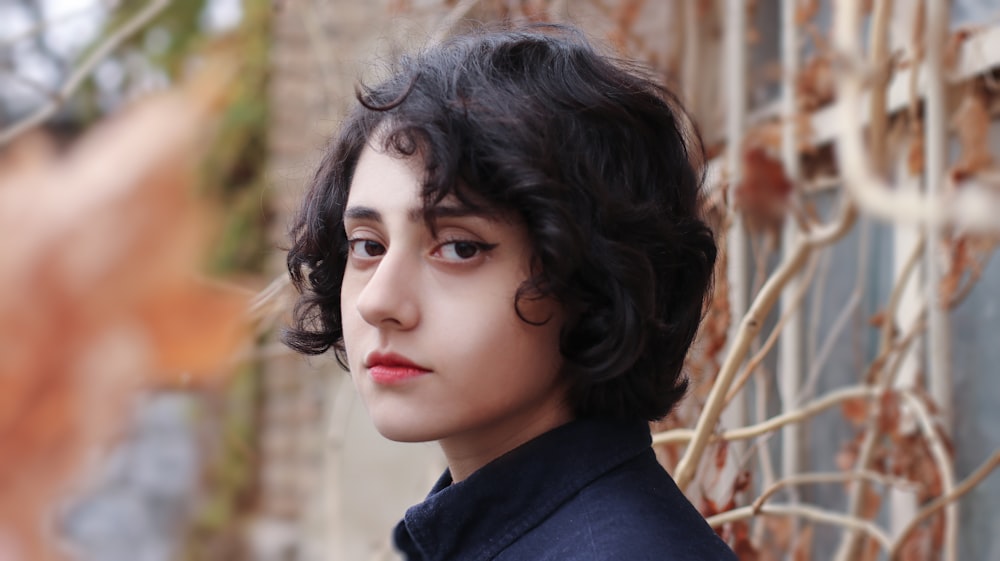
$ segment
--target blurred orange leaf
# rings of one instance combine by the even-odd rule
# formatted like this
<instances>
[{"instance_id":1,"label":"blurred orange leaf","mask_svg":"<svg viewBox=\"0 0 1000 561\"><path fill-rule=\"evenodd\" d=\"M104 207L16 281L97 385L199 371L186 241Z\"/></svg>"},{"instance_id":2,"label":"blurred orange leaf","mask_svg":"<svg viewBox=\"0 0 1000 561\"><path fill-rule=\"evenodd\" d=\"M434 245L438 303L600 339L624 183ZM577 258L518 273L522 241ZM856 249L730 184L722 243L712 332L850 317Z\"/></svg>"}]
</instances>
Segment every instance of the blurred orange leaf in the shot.
<instances>
[{"instance_id":1,"label":"blurred orange leaf","mask_svg":"<svg viewBox=\"0 0 1000 561\"><path fill-rule=\"evenodd\" d=\"M206 125L220 104L221 82L200 82L188 91L161 95L144 101L87 134L64 158L47 155L6 159L0 175L0 366L0 520L1 545L13 559L52 558L56 549L41 531L53 503L70 489L89 456L106 445L116 431L129 398L151 380L160 383L180 370L198 380L224 366L245 338L244 295L207 287L196 276L208 221L191 195L198 159L210 130Z\"/></svg>"},{"instance_id":2,"label":"blurred orange leaf","mask_svg":"<svg viewBox=\"0 0 1000 561\"><path fill-rule=\"evenodd\" d=\"M736 205L743 213L746 218L748 227L754 230L774 232L779 228L788 210L789 200L793 187L785 172L784 167L778 159L773 157L763 147L749 146L743 152L743 174L735 190Z\"/></svg>"},{"instance_id":3,"label":"blurred orange leaf","mask_svg":"<svg viewBox=\"0 0 1000 561\"><path fill-rule=\"evenodd\" d=\"M959 159L952 168L952 175L955 181L960 181L976 173L993 167L994 159L990 151L989 130L991 119L987 95L982 88L971 88L969 92L964 96L952 119L951 123L955 130L961 147L961 154Z\"/></svg>"}]
</instances>

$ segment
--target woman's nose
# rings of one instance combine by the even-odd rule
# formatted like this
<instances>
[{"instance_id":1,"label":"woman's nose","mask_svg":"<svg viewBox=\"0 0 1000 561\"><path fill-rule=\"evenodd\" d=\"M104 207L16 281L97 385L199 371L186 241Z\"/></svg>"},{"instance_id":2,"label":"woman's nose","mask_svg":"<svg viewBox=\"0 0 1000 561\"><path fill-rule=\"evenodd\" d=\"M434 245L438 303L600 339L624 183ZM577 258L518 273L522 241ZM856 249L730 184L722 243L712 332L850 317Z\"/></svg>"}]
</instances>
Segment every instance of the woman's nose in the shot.
<instances>
[{"instance_id":1,"label":"woman's nose","mask_svg":"<svg viewBox=\"0 0 1000 561\"><path fill-rule=\"evenodd\" d=\"M416 296L418 279L416 274L419 266L406 254L389 249L380 261L359 294L357 301L357 308L363 320L375 327L406 330L416 326L419 321L419 307Z\"/></svg>"}]
</instances>

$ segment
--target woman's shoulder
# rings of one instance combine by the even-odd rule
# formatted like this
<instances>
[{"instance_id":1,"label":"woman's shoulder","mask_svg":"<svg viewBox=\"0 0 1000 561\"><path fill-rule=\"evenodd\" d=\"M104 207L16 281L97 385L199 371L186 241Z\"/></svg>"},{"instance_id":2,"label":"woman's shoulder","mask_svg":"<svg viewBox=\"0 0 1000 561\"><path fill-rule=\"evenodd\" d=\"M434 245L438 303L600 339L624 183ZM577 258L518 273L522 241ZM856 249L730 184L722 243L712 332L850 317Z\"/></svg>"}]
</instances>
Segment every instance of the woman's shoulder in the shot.
<instances>
[{"instance_id":1,"label":"woman's shoulder","mask_svg":"<svg viewBox=\"0 0 1000 561\"><path fill-rule=\"evenodd\" d=\"M615 559L685 561L735 561L736 557L728 546L717 536L657 462L651 451L606 473L582 489L540 524L505 551L498 559L608 560Z\"/></svg>"}]
</instances>

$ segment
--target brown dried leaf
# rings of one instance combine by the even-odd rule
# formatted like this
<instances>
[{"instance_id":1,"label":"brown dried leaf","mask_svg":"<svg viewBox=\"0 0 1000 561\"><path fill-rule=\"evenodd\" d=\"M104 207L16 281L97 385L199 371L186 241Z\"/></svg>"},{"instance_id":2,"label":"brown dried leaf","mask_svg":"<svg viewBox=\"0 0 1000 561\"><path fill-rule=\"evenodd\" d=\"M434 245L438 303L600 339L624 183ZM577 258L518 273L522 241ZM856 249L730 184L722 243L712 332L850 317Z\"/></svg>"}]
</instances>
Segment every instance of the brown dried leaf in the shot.
<instances>
[{"instance_id":1,"label":"brown dried leaf","mask_svg":"<svg viewBox=\"0 0 1000 561\"><path fill-rule=\"evenodd\" d=\"M831 102L835 95L835 74L832 67L832 58L824 53L810 58L802 67L796 79L796 93L800 110L807 112L813 111Z\"/></svg>"},{"instance_id":2,"label":"brown dried leaf","mask_svg":"<svg viewBox=\"0 0 1000 561\"><path fill-rule=\"evenodd\" d=\"M741 561L759 561L760 557L759 552L751 540L749 529L749 525L744 521L738 521L731 524L733 550L737 558Z\"/></svg>"},{"instance_id":3,"label":"brown dried leaf","mask_svg":"<svg viewBox=\"0 0 1000 561\"><path fill-rule=\"evenodd\" d=\"M717 504L709 497L705 496L702 500L702 505L700 509L702 516L706 518L719 514L725 510L719 508Z\"/></svg>"},{"instance_id":4,"label":"brown dried leaf","mask_svg":"<svg viewBox=\"0 0 1000 561\"><path fill-rule=\"evenodd\" d=\"M899 396L893 392L884 392L880 398L879 417L878 416L877 428L881 433L890 435L890 436L898 434L900 425L900 417L901 413L900 409Z\"/></svg>"},{"instance_id":5,"label":"brown dried leaf","mask_svg":"<svg viewBox=\"0 0 1000 561\"><path fill-rule=\"evenodd\" d=\"M548 6L546 0L520 0L520 11L522 16L529 21L536 22L545 22L548 18Z\"/></svg>"},{"instance_id":6,"label":"brown dried leaf","mask_svg":"<svg viewBox=\"0 0 1000 561\"><path fill-rule=\"evenodd\" d=\"M408 13L412 11L412 4L411 0L390 0L386 8L387 13L393 16ZM454 2L448 2L448 4L452 4Z\"/></svg>"},{"instance_id":7,"label":"brown dried leaf","mask_svg":"<svg viewBox=\"0 0 1000 561\"><path fill-rule=\"evenodd\" d=\"M987 95L983 88L972 87L963 98L951 121L951 125L955 129L961 148L960 157L953 167L951 173L953 178L957 183L979 172L990 169L994 166L994 157L990 151L989 130L991 119Z\"/></svg>"},{"instance_id":8,"label":"brown dried leaf","mask_svg":"<svg viewBox=\"0 0 1000 561\"><path fill-rule=\"evenodd\" d=\"M104 446L114 434L130 396L145 382L144 376L164 366L183 368L191 373L222 363L240 340L233 313L239 299L227 295L211 303L191 280L206 228L189 194L209 118L220 101L217 90L202 82L186 93L165 94L145 101L90 133L64 158L26 174L5 169L0 174L0 330L0 496L0 532L24 559L55 558L41 529L53 503L70 488L85 457ZM220 315L203 316L208 305ZM205 338L195 345L190 337Z\"/></svg>"},{"instance_id":9,"label":"brown dried leaf","mask_svg":"<svg viewBox=\"0 0 1000 561\"><path fill-rule=\"evenodd\" d=\"M966 28L960 28L951 33L948 39L942 54L942 66L945 71L950 73L956 69L963 45L974 33L972 29Z\"/></svg>"},{"instance_id":10,"label":"brown dried leaf","mask_svg":"<svg viewBox=\"0 0 1000 561\"><path fill-rule=\"evenodd\" d=\"M211 383L217 376L225 374L233 353L246 338L247 332L244 314L247 302L247 295L192 279L187 283L165 288L157 297L141 304L136 311L137 316L146 327L154 345L155 383L170 385L188 385L192 379L199 383Z\"/></svg>"},{"instance_id":11,"label":"brown dried leaf","mask_svg":"<svg viewBox=\"0 0 1000 561\"><path fill-rule=\"evenodd\" d=\"M861 425L867 421L869 408L869 403L867 399L863 398L851 398L842 403L841 408L843 416L854 425Z\"/></svg>"},{"instance_id":12,"label":"brown dried leaf","mask_svg":"<svg viewBox=\"0 0 1000 561\"><path fill-rule=\"evenodd\" d=\"M962 280L969 269L978 265L976 261L970 257L967 239L962 236L954 241L949 252L950 261L948 269L942 276L939 286L939 290L941 302L950 302L954 300L955 296L958 292Z\"/></svg>"},{"instance_id":13,"label":"brown dried leaf","mask_svg":"<svg viewBox=\"0 0 1000 561\"><path fill-rule=\"evenodd\" d=\"M765 526L766 530L765 534L770 544L776 549L780 551L787 551L795 535L795 528L794 519L789 517L767 517L762 521Z\"/></svg>"},{"instance_id":14,"label":"brown dried leaf","mask_svg":"<svg viewBox=\"0 0 1000 561\"><path fill-rule=\"evenodd\" d=\"M859 441L857 437L844 443L836 455L835 462L839 470L844 471L848 471L853 469L857 461Z\"/></svg>"},{"instance_id":15,"label":"brown dried leaf","mask_svg":"<svg viewBox=\"0 0 1000 561\"><path fill-rule=\"evenodd\" d=\"M885 310L881 310L869 317L868 322L869 325L876 328L881 328L884 324L886 320Z\"/></svg>"},{"instance_id":16,"label":"brown dried leaf","mask_svg":"<svg viewBox=\"0 0 1000 561\"><path fill-rule=\"evenodd\" d=\"M925 152L925 144L924 127L922 121L918 119L913 119L910 124L910 129L907 159L907 170L910 175L917 176L922 174L925 166L924 156ZM920 10L921 14L924 11Z\"/></svg>"},{"instance_id":17,"label":"brown dried leaf","mask_svg":"<svg viewBox=\"0 0 1000 561\"><path fill-rule=\"evenodd\" d=\"M861 544L859 548L859 556L857 557L857 561L878 561L882 550L880 544L874 540L866 536L861 538Z\"/></svg>"},{"instance_id":18,"label":"brown dried leaf","mask_svg":"<svg viewBox=\"0 0 1000 561\"><path fill-rule=\"evenodd\" d=\"M721 441L715 449L714 463L717 470L721 470L725 467L728 457L728 453L729 449L728 445L728 441Z\"/></svg>"},{"instance_id":19,"label":"brown dried leaf","mask_svg":"<svg viewBox=\"0 0 1000 561\"><path fill-rule=\"evenodd\" d=\"M864 487L864 493L862 498L860 514L863 519L874 519L878 513L882 503L882 496L877 492L873 486L867 483L862 483Z\"/></svg>"},{"instance_id":20,"label":"brown dried leaf","mask_svg":"<svg viewBox=\"0 0 1000 561\"><path fill-rule=\"evenodd\" d=\"M814 530L812 525L807 524L802 526L796 536L796 540L794 549L792 553L792 561L809 561L811 557Z\"/></svg>"},{"instance_id":21,"label":"brown dried leaf","mask_svg":"<svg viewBox=\"0 0 1000 561\"><path fill-rule=\"evenodd\" d=\"M900 561L922 561L931 558L932 554L930 534L929 528L925 525L912 531L907 538L901 547L899 557Z\"/></svg>"},{"instance_id":22,"label":"brown dried leaf","mask_svg":"<svg viewBox=\"0 0 1000 561\"><path fill-rule=\"evenodd\" d=\"M819 0L800 0L796 3L795 10L795 21L797 26L803 26L808 22L813 20L818 13L820 8L820 4Z\"/></svg>"},{"instance_id":23,"label":"brown dried leaf","mask_svg":"<svg viewBox=\"0 0 1000 561\"><path fill-rule=\"evenodd\" d=\"M746 219L747 226L750 230L769 232L776 235L787 213L792 187L781 162L770 155L764 148L750 147L743 151L743 174L739 183L735 189L736 206L740 209Z\"/></svg>"},{"instance_id":24,"label":"brown dried leaf","mask_svg":"<svg viewBox=\"0 0 1000 561\"><path fill-rule=\"evenodd\" d=\"M735 495L747 491L750 487L752 480L751 474L747 469L739 473L735 479L733 485L733 494Z\"/></svg>"}]
</instances>

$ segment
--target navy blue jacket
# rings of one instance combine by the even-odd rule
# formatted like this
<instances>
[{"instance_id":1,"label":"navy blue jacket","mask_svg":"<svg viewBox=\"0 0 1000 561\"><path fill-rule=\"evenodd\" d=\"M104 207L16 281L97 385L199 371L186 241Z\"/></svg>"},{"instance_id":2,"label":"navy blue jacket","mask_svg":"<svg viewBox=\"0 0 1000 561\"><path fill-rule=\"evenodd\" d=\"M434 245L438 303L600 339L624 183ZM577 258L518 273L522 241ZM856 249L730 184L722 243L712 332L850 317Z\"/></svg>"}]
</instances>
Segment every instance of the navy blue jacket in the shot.
<instances>
[{"instance_id":1,"label":"navy blue jacket","mask_svg":"<svg viewBox=\"0 0 1000 561\"><path fill-rule=\"evenodd\" d=\"M394 531L395 543L409 561L612 561L736 561L735 555L707 524L658 463L651 448L650 430L645 423L621 424L592 420L578 420L550 431L485 466L454 485L447 470L424 502L409 509Z\"/></svg>"}]
</instances>

